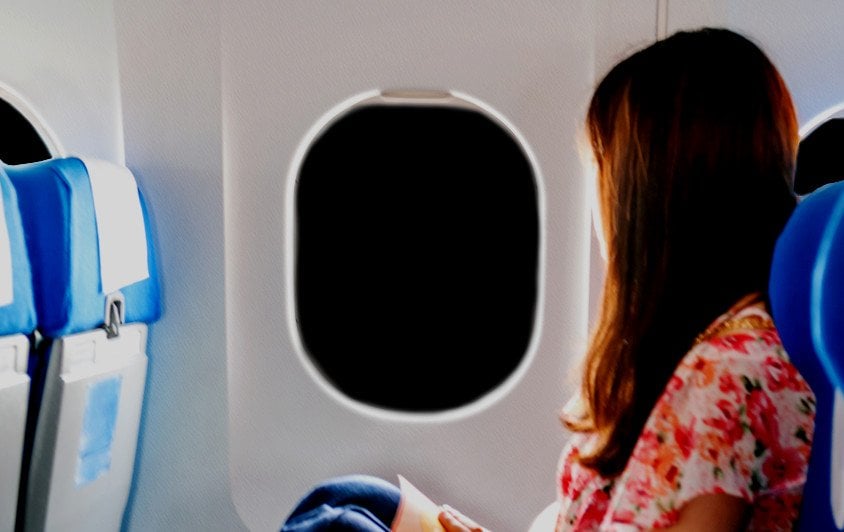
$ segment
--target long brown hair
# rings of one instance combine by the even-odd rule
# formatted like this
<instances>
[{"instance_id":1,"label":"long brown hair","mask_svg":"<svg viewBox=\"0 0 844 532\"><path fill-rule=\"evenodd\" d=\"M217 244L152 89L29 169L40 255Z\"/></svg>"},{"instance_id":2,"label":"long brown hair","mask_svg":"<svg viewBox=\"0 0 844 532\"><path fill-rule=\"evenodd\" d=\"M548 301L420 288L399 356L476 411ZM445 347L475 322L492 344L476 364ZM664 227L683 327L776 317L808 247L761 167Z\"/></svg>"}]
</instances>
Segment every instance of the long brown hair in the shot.
<instances>
[{"instance_id":1,"label":"long brown hair","mask_svg":"<svg viewBox=\"0 0 844 532\"><path fill-rule=\"evenodd\" d=\"M570 429L598 433L597 445L581 457L581 462L609 478L623 471L646 420L680 360L691 347L696 336L744 295L754 292L767 293L768 275L774 244L795 205L792 184L798 137L794 107L782 78L762 51L747 39L728 30L708 29L678 33L628 57L607 74L594 93L587 116L587 129L598 168L599 200L608 252L608 264L599 317L586 356L582 388L586 417L566 420Z\"/></svg>"}]
</instances>

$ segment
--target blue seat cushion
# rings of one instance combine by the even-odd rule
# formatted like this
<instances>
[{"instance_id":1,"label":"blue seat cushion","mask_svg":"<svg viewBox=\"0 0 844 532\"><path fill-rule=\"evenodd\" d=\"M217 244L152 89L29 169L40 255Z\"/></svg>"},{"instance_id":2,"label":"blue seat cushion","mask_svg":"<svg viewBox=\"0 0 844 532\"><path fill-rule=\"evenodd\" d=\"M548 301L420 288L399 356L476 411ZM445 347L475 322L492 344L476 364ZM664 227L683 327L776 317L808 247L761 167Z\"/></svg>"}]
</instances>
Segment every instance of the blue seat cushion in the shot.
<instances>
[{"instance_id":1,"label":"blue seat cushion","mask_svg":"<svg viewBox=\"0 0 844 532\"><path fill-rule=\"evenodd\" d=\"M79 158L63 158L22 165L6 166L5 169L17 193L32 272L35 304L39 329L46 337L59 337L96 328L104 324L106 296L101 290L98 239L93 197L87 169ZM149 278L122 288L126 305L126 322L152 322L160 318L161 310L159 284L147 211L143 198L139 193L147 241Z\"/></svg>"},{"instance_id":2,"label":"blue seat cushion","mask_svg":"<svg viewBox=\"0 0 844 532\"><path fill-rule=\"evenodd\" d=\"M773 317L789 357L810 385L816 396L816 413L813 445L798 527L800 531L836 530L830 500L831 462L833 427L833 404L836 386L840 387L841 348L844 344L844 330L840 303L844 298L842 283L844 278L844 241L842 237L844 208L844 182L824 186L805 198L798 206L779 239L775 250L770 279L769 292Z\"/></svg>"},{"instance_id":3,"label":"blue seat cushion","mask_svg":"<svg viewBox=\"0 0 844 532\"><path fill-rule=\"evenodd\" d=\"M835 190L840 191L838 199L830 214L830 217L820 241L818 255L813 273L813 280L811 304L812 336L816 352L828 376L836 388L844 390L844 187L842 182Z\"/></svg>"},{"instance_id":4,"label":"blue seat cushion","mask_svg":"<svg viewBox=\"0 0 844 532\"><path fill-rule=\"evenodd\" d=\"M836 207L844 197L844 182L824 186L805 198L798 206L786 226L776 245L771 271L769 289L773 317L785 347L795 365L803 372L802 364L812 366L817 363L813 333L812 314L821 310L817 305L812 310L813 282L820 249L831 244L832 233L829 227ZM832 282L832 275L827 275L828 282ZM835 298L823 297L827 302ZM836 252L831 249L833 258ZM839 249L838 256L843 252Z\"/></svg>"},{"instance_id":5,"label":"blue seat cushion","mask_svg":"<svg viewBox=\"0 0 844 532\"><path fill-rule=\"evenodd\" d=\"M21 217L18 207L17 195L7 174L0 167L0 192L4 206L5 219L8 232L11 256L13 297L11 304L0 306L0 336L4 336L18 333L29 334L35 329L36 321L31 274Z\"/></svg>"}]
</instances>

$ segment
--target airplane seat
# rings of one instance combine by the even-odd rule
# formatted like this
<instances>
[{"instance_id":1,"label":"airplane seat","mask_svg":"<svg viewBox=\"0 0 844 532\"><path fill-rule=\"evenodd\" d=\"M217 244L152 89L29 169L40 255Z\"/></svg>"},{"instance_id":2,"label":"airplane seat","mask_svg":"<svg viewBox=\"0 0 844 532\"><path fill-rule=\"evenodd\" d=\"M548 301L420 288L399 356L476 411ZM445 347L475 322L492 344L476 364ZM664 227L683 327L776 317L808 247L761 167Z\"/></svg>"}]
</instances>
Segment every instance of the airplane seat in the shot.
<instances>
[{"instance_id":1,"label":"airplane seat","mask_svg":"<svg viewBox=\"0 0 844 532\"><path fill-rule=\"evenodd\" d=\"M844 181L820 188L803 199L788 222L775 248L769 287L772 314L789 357L810 385L816 396L815 434L798 527L807 531L844 530L844 377L844 235Z\"/></svg>"},{"instance_id":2,"label":"airplane seat","mask_svg":"<svg viewBox=\"0 0 844 532\"><path fill-rule=\"evenodd\" d=\"M161 313L158 280L147 211L130 170L104 161L66 158L4 167L17 193L32 275L38 330L44 338L32 355L30 369L33 385L19 501L17 530L119 530L131 485L147 365L146 348L147 324L157 320Z\"/></svg>"},{"instance_id":3,"label":"airplane seat","mask_svg":"<svg viewBox=\"0 0 844 532\"><path fill-rule=\"evenodd\" d=\"M0 513L0 532L14 530L21 464L24 444L24 432L30 386L30 379L27 373L29 346L28 335L34 331L36 322L30 269L16 193L6 173L0 168L0 269L0 428Z\"/></svg>"},{"instance_id":4,"label":"airplane seat","mask_svg":"<svg viewBox=\"0 0 844 532\"><path fill-rule=\"evenodd\" d=\"M550 504L541 512L536 516L532 522L528 532L553 532L555 528L557 519L560 511L560 505L559 501L555 501Z\"/></svg>"}]
</instances>

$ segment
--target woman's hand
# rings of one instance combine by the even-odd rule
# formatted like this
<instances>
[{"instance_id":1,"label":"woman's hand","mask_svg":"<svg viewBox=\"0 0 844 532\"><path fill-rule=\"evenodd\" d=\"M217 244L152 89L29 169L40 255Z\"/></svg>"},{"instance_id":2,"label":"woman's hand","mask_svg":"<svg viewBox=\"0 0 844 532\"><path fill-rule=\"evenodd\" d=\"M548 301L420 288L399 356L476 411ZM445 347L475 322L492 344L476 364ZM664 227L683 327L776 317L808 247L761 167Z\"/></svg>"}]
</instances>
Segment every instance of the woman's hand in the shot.
<instances>
[{"instance_id":1,"label":"woman's hand","mask_svg":"<svg viewBox=\"0 0 844 532\"><path fill-rule=\"evenodd\" d=\"M447 505L442 505L440 513L438 517L440 522L447 532L490 532L488 529L484 528L461 513Z\"/></svg>"}]
</instances>

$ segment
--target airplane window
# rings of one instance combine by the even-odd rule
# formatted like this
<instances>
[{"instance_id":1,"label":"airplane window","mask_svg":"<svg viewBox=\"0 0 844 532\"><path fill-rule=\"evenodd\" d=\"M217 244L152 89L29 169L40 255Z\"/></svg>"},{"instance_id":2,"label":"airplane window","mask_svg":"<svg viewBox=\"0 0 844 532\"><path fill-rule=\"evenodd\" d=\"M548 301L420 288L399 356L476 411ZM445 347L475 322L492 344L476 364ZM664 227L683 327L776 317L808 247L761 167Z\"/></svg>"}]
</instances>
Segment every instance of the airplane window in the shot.
<instances>
[{"instance_id":1,"label":"airplane window","mask_svg":"<svg viewBox=\"0 0 844 532\"><path fill-rule=\"evenodd\" d=\"M795 192L800 195L807 194L824 185L844 179L844 159L842 155L844 148L844 118L833 118L819 126L801 141L798 153L795 181Z\"/></svg>"},{"instance_id":2,"label":"airplane window","mask_svg":"<svg viewBox=\"0 0 844 532\"><path fill-rule=\"evenodd\" d=\"M35 129L22 114L9 103L0 98L0 122L2 126L0 130L0 161L9 164L20 164L45 160L51 157L49 150Z\"/></svg>"},{"instance_id":3,"label":"airplane window","mask_svg":"<svg viewBox=\"0 0 844 532\"><path fill-rule=\"evenodd\" d=\"M465 405L497 387L514 371L526 353L534 325L538 286L539 224L537 191L531 164L513 137L485 115L469 110L442 106L370 105L352 110L335 122L313 142L302 164L296 186L296 245L295 272L297 321L304 348L324 376L346 396L369 405L410 412L437 412Z\"/></svg>"}]
</instances>

